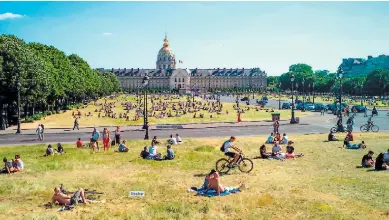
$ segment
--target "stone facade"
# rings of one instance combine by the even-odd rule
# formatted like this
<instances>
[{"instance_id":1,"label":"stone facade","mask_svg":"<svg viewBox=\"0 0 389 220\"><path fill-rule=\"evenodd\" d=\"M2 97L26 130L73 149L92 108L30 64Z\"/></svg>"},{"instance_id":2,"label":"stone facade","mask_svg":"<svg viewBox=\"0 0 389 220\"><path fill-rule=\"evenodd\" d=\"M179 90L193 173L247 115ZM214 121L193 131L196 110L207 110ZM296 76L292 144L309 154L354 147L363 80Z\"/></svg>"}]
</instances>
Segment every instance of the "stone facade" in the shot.
<instances>
[{"instance_id":1,"label":"stone facade","mask_svg":"<svg viewBox=\"0 0 389 220\"><path fill-rule=\"evenodd\" d=\"M203 91L227 89L242 88L265 89L267 84L267 74L259 68L253 68L247 69L243 68L239 69L225 68L203 69L176 69L176 58L169 46L169 42L166 36L165 37L163 46L158 52L156 64L156 69L126 69L128 68L120 69L107 69L99 68L100 71L109 71L115 74L118 78L123 90L142 88L142 78L147 74L150 78L149 87L153 89L166 89L171 90L175 89L180 90L199 90Z\"/></svg>"},{"instance_id":2,"label":"stone facade","mask_svg":"<svg viewBox=\"0 0 389 220\"><path fill-rule=\"evenodd\" d=\"M367 60L363 58L347 58L343 59L342 63L340 66L343 68L345 76L353 76L366 75L371 72L377 69L381 68L385 69L389 69L389 56L385 55L380 55L377 57L368 56Z\"/></svg>"}]
</instances>

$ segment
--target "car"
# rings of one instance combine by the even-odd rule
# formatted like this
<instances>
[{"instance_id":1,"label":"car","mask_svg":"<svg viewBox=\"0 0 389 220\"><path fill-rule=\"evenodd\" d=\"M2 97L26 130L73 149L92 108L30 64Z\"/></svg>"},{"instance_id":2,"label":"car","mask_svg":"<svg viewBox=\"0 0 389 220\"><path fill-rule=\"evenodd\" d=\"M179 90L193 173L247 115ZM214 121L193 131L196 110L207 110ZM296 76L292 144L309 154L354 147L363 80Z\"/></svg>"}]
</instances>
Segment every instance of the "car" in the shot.
<instances>
[{"instance_id":1,"label":"car","mask_svg":"<svg viewBox=\"0 0 389 220\"><path fill-rule=\"evenodd\" d=\"M249 98L247 97L245 97L240 100L242 101L249 101Z\"/></svg>"},{"instance_id":2,"label":"car","mask_svg":"<svg viewBox=\"0 0 389 220\"><path fill-rule=\"evenodd\" d=\"M312 103L304 103L304 110L310 111L314 111L315 109L315 105Z\"/></svg>"},{"instance_id":3,"label":"car","mask_svg":"<svg viewBox=\"0 0 389 220\"><path fill-rule=\"evenodd\" d=\"M267 102L268 100L269 99L265 96L263 96L262 99L263 100Z\"/></svg>"},{"instance_id":4,"label":"car","mask_svg":"<svg viewBox=\"0 0 389 220\"><path fill-rule=\"evenodd\" d=\"M314 106L315 106L314 111L316 112L320 112L323 107L325 112L326 111L328 110L326 105L325 105L321 103L315 103Z\"/></svg>"},{"instance_id":5,"label":"car","mask_svg":"<svg viewBox=\"0 0 389 220\"><path fill-rule=\"evenodd\" d=\"M283 103L281 108L284 109L290 109L291 108L291 104L289 103Z\"/></svg>"},{"instance_id":6,"label":"car","mask_svg":"<svg viewBox=\"0 0 389 220\"><path fill-rule=\"evenodd\" d=\"M363 106L359 105L354 105L356 106L352 106L351 110L352 110L353 113L354 111L354 110L359 113L367 111L365 110L367 109Z\"/></svg>"}]
</instances>

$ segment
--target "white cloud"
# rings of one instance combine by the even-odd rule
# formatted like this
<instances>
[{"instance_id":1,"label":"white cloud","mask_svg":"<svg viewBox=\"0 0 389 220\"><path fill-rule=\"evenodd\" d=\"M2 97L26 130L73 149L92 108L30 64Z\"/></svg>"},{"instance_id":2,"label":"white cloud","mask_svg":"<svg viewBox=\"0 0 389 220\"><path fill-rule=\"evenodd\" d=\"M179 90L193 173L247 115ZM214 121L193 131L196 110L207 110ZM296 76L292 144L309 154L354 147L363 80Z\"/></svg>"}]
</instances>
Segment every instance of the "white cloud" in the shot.
<instances>
[{"instance_id":1,"label":"white cloud","mask_svg":"<svg viewBox=\"0 0 389 220\"><path fill-rule=\"evenodd\" d=\"M19 18L23 18L24 16L19 14L15 14L8 12L7 13L1 14L0 15L0 20L13 19Z\"/></svg>"},{"instance_id":2,"label":"white cloud","mask_svg":"<svg viewBox=\"0 0 389 220\"><path fill-rule=\"evenodd\" d=\"M113 34L109 32L105 32L104 34L103 32L103 36L111 36Z\"/></svg>"}]
</instances>

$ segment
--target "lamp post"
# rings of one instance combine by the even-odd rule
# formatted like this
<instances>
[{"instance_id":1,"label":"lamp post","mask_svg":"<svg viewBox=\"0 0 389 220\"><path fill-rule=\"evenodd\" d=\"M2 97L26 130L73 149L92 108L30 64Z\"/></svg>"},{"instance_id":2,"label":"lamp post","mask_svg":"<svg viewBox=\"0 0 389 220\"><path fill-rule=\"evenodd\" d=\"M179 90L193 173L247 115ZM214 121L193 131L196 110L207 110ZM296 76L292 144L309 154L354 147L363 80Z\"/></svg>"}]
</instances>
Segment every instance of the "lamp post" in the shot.
<instances>
[{"instance_id":1,"label":"lamp post","mask_svg":"<svg viewBox=\"0 0 389 220\"><path fill-rule=\"evenodd\" d=\"M360 85L361 95L360 93L361 97L361 106L363 106L363 83L361 83Z\"/></svg>"},{"instance_id":2,"label":"lamp post","mask_svg":"<svg viewBox=\"0 0 389 220\"><path fill-rule=\"evenodd\" d=\"M342 115L342 79L344 71L343 70L341 66L338 69L337 73L340 84L339 91L339 102L340 106L339 119L342 124L341 125L338 129L339 129L343 132L344 128L343 130Z\"/></svg>"},{"instance_id":3,"label":"lamp post","mask_svg":"<svg viewBox=\"0 0 389 220\"><path fill-rule=\"evenodd\" d=\"M291 114L291 118L290 122L291 124L295 124L296 123L295 119L294 110L294 98L293 96L294 88L293 88L295 77L293 73L291 73L290 80L291 80L292 90L292 103Z\"/></svg>"},{"instance_id":4,"label":"lamp post","mask_svg":"<svg viewBox=\"0 0 389 220\"><path fill-rule=\"evenodd\" d=\"M20 76L18 76L17 89L17 113L18 111L17 116L18 116L17 121L17 129L16 134L20 134L21 133L21 129L20 124L21 124L20 113L21 112L20 109L21 102L20 98L21 100L20 93L21 85L20 80Z\"/></svg>"},{"instance_id":5,"label":"lamp post","mask_svg":"<svg viewBox=\"0 0 389 220\"><path fill-rule=\"evenodd\" d=\"M313 100L313 104L315 104L315 91L314 87L315 85L313 81L312 86L312 90Z\"/></svg>"},{"instance_id":6,"label":"lamp post","mask_svg":"<svg viewBox=\"0 0 389 220\"><path fill-rule=\"evenodd\" d=\"M281 109L281 100L280 96L281 90L281 85L282 85L280 81L279 86L279 95L278 93L279 97L279 109Z\"/></svg>"},{"instance_id":7,"label":"lamp post","mask_svg":"<svg viewBox=\"0 0 389 220\"><path fill-rule=\"evenodd\" d=\"M145 137L144 139L147 140L149 139L149 125L148 118L147 101L147 92L149 81L149 77L146 72L146 75L144 76L142 81L144 90L144 124L143 129L145 129L146 130Z\"/></svg>"},{"instance_id":8,"label":"lamp post","mask_svg":"<svg viewBox=\"0 0 389 220\"><path fill-rule=\"evenodd\" d=\"M303 97L303 106L302 111L305 111L305 80L303 77L302 83L302 87L303 91L301 92L303 92L302 97L303 95L302 99Z\"/></svg>"}]
</instances>

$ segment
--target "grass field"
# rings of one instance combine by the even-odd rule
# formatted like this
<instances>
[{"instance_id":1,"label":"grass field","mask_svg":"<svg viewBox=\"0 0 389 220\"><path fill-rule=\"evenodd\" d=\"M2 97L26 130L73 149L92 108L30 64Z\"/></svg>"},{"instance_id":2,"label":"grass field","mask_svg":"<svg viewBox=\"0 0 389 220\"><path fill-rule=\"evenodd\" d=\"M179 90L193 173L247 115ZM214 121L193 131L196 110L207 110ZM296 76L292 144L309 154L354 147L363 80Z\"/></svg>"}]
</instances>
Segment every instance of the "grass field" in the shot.
<instances>
[{"instance_id":1,"label":"grass field","mask_svg":"<svg viewBox=\"0 0 389 220\"><path fill-rule=\"evenodd\" d=\"M201 111L197 113L197 118L193 118L193 113L189 113L180 117L174 117L158 119L149 116L149 122L151 125L156 124L179 124L194 123L217 122L237 122L237 117L236 110L233 109L233 103L223 103L223 114L218 115L215 113L208 113L208 111ZM82 114L90 112L94 115L92 117L86 117L82 116L79 120L80 127L105 126L128 125L143 125L143 118L136 121L131 120L135 117L135 110L129 111L130 121L126 121L125 119L99 118L98 113L94 111L100 107L95 107L92 102L86 109L79 109ZM22 125L23 129L35 129L40 124L44 124L46 128L72 128L74 120L72 113L73 111L77 114L77 110L70 110L64 113L48 116L44 119L30 123L26 123ZM242 121L271 120L271 112L266 112L265 110L255 111L255 107L251 106L251 110L241 115ZM129 101L135 102L135 96L128 96L123 101L123 96L120 96L114 109L117 114L122 113L126 113L119 103ZM275 110L275 112L279 112L281 115L281 119L290 118L291 114L290 110ZM302 113L300 112L296 112L297 117L305 116L311 114L308 112ZM200 112L204 114L204 118L198 118ZM116 101L113 99L107 99L107 102L111 102ZM187 98L181 98L180 101L185 101ZM247 108L247 106L242 104L241 107ZM104 100L99 100L98 103L104 102ZM171 102L177 102L180 100L174 100ZM226 110L228 110L229 114L225 114ZM211 114L214 118L209 118ZM172 111L174 116L176 114ZM200 101L200 98L196 99ZM149 106L151 106L150 102Z\"/></svg>"},{"instance_id":2,"label":"grass field","mask_svg":"<svg viewBox=\"0 0 389 220\"><path fill-rule=\"evenodd\" d=\"M364 154L371 149L378 153L386 150L389 139L387 133L375 134L366 134L354 133L357 141L366 140L367 150L345 150L338 147L343 143L325 143L326 135L307 135L289 136L295 143L296 153L303 152L305 157L283 162L266 160L254 160L254 170L249 174L243 174L236 170L221 178L224 186L235 185L242 181L250 187L239 194L213 198L197 197L187 191L188 187L201 185L204 177L197 177L207 173L214 167L216 160L223 156L219 149L223 139L186 139L183 145L173 147L177 156L174 161L150 161L139 158L139 153L146 142L142 141L129 141L130 153L116 153L112 152L91 154L88 149L76 149L72 146L65 145L66 155L41 158L46 146L1 147L0 156L12 157L17 153L21 155L25 165L25 172L11 175L0 175L0 219L254 219L389 219L389 186L388 182L389 172L369 172L365 169L356 168ZM79 187L96 190L105 193L100 197L107 202L103 204L80 205L71 211L58 212L57 208L45 209L42 205L51 199L53 187L63 183L66 189L73 190ZM250 157L258 156L258 149L267 137L238 137L236 144ZM145 190L145 197L140 198L127 197L130 190ZM160 151L165 154L165 147L161 146Z\"/></svg>"}]
</instances>

